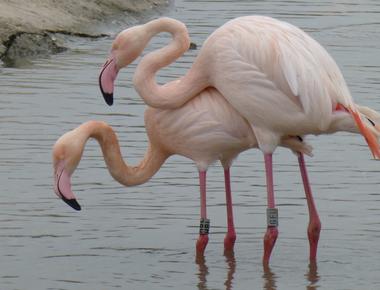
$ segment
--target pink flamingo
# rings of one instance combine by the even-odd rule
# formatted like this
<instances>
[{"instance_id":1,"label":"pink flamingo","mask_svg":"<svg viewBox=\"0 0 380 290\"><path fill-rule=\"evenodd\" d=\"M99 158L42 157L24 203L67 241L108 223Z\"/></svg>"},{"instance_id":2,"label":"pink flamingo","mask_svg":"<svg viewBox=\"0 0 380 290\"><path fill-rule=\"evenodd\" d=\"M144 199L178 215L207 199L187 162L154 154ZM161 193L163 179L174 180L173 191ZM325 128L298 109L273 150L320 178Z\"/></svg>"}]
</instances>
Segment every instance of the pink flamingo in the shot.
<instances>
[{"instance_id":1,"label":"pink flamingo","mask_svg":"<svg viewBox=\"0 0 380 290\"><path fill-rule=\"evenodd\" d=\"M213 87L203 91L195 98L178 109L164 110L148 107L145 113L145 125L149 141L149 145L144 158L137 166L131 167L123 161L116 135L110 126L103 122L95 121L90 121L65 134L58 139L53 149L53 158L55 177L55 184L54 188L57 195L76 210L81 209L71 189L70 178L80 161L86 143L89 138L95 138L100 144L109 171L115 180L126 186L130 186L145 183L157 172L167 158L175 153L190 158L196 163L199 173L201 200L201 225L200 234L196 246L198 254L203 254L208 241L208 220L206 208L206 170L211 163L220 160L224 169L226 197L227 203L227 226L228 230L224 241L225 251L233 251L236 235L234 226L230 180L230 166L240 152L258 146L256 138L248 122L238 114L220 94ZM304 169L303 154L311 155L311 147L297 137L288 137L283 139L281 145L289 148L298 153L301 161L300 166ZM308 201L314 207L311 194L307 193Z\"/></svg>"},{"instance_id":2,"label":"pink flamingo","mask_svg":"<svg viewBox=\"0 0 380 290\"><path fill-rule=\"evenodd\" d=\"M149 180L159 169L167 158L174 154L182 155L195 161L199 172L199 176L201 199L201 224L206 225L208 220L206 208L206 171L209 165L216 160L220 160L224 168L227 206L227 233L224 240L225 251L232 251L236 237L233 218L231 190L230 183L230 167L235 157L241 152L250 148L256 148L258 144L252 128L246 120L240 116L214 88L208 88L179 109L165 110L148 107L145 113L145 125L149 141L149 145L144 158L137 166L131 167L123 161L116 135L110 126L103 122L95 121L87 122L59 138L53 148L53 158L55 177L54 189L57 195L76 210L81 209L71 189L70 178L79 163L86 143L89 138L94 138L100 143L107 166L114 179L124 185L129 186L140 184ZM311 155L311 147L297 137L288 136L282 140L281 145L289 148L297 153L305 190L310 216L308 231L310 246L310 260L315 260L320 227L320 222L314 202L307 177L303 154ZM354 132L358 131L352 119L346 114L342 113L336 115L330 131L344 130ZM208 242L208 230L201 227L196 247L198 254L203 254ZM367 108L359 107L360 111L370 117L380 120L376 113ZM269 260L268 250L263 257ZM276 223L275 217L271 225Z\"/></svg>"},{"instance_id":3,"label":"pink flamingo","mask_svg":"<svg viewBox=\"0 0 380 290\"><path fill-rule=\"evenodd\" d=\"M368 118L378 119L377 113L369 109L361 108L354 103L343 77L335 62L322 46L300 29L290 24L269 17L259 16L247 16L234 19L219 28L208 37L189 71L182 77L162 85L156 84L155 75L159 69L168 65L182 55L189 48L189 39L187 30L184 24L174 19L162 18L124 30L114 40L110 55L99 76L99 84L105 100L110 106L113 102L114 82L120 69L127 66L140 55L153 36L161 32L170 32L173 39L167 46L147 54L139 62L134 77L134 86L147 105L157 108L168 109L178 108L197 96L207 87L215 87L233 108L246 119L252 129L257 140L259 149L263 152L267 179L268 215L272 215L264 239L264 263L268 265L270 254L278 235L273 185L272 162L272 153L286 136L301 136L309 134L319 135L343 130L360 133L364 136L373 155L376 159L380 158L378 138L380 127ZM315 245L320 228L316 225L309 235ZM316 245L312 247L310 259L315 260ZM302 176L306 183L305 188L310 191L307 180L306 171ZM303 160L300 160L301 172L303 167Z\"/></svg>"}]
</instances>

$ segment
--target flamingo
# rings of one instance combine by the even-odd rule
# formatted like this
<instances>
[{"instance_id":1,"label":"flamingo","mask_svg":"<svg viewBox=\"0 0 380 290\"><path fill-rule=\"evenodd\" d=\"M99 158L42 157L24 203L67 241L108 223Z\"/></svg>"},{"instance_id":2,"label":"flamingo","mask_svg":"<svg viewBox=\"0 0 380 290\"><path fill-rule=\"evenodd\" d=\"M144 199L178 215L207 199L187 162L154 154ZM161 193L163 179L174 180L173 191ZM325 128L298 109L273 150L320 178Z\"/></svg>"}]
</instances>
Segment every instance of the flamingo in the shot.
<instances>
[{"instance_id":1,"label":"flamingo","mask_svg":"<svg viewBox=\"0 0 380 290\"><path fill-rule=\"evenodd\" d=\"M169 32L172 36L172 40L168 45L147 54L140 60L133 78L134 87L148 106L163 109L174 109L197 97L206 87L214 87L241 116L246 119L253 132L258 143L258 148L263 152L267 182L268 215L274 217L273 222L268 224L264 239L264 263L269 263L269 257L278 235L277 225L275 221L276 211L273 184L272 154L286 136L297 136L326 134L338 131L355 131L363 135L375 159L380 159L379 138L379 125L364 113L362 108L355 104L340 70L333 59L320 44L299 28L290 24L273 18L262 16L244 16L231 20L216 30L208 37L191 67L184 76L162 85L157 84L155 77L158 70L168 65L185 53L189 46L189 37L186 27L182 22L166 17L153 20L145 24L132 27L120 32L113 42L110 54L99 75L99 85L106 103L112 106L113 100L114 84L119 70L127 66L137 58L155 35L161 32ZM378 113L370 109L364 109L373 118L378 119Z\"/></svg>"},{"instance_id":2,"label":"flamingo","mask_svg":"<svg viewBox=\"0 0 380 290\"><path fill-rule=\"evenodd\" d=\"M208 220L206 208L206 172L209 165L219 159L224 169L225 185L227 205L227 226L228 230L224 240L224 247L226 251L233 251L236 235L234 226L230 180L230 166L239 153L250 148L254 148L258 146L256 138L248 122L238 114L220 94L216 89L209 88L199 93L201 94L178 109L165 110L148 107L145 113L145 126L149 142L148 148L142 161L135 167L129 165L123 161L118 141L115 133L111 127L102 121L89 121L66 133L57 140L53 148L53 160L55 176L54 189L57 195L70 206L77 210L81 208L71 189L71 176L79 163L86 143L89 138L94 138L99 142L109 171L114 179L125 186L132 186L147 182L159 169L168 157L174 154L178 154L192 159L196 164L199 174L201 201L201 223L200 234L196 245L197 253L203 255L208 241ZM301 156L304 154L311 155L312 148L298 137L289 136L283 139L281 145L289 148Z\"/></svg>"},{"instance_id":3,"label":"flamingo","mask_svg":"<svg viewBox=\"0 0 380 290\"><path fill-rule=\"evenodd\" d=\"M96 121L89 121L66 133L58 139L53 148L53 158L55 182L54 187L56 194L77 211L81 209L74 194L71 189L71 177L79 163L86 143L89 138L94 138L99 142L109 171L115 180L126 186L132 186L147 182L159 169L168 157L174 154L178 154L192 159L198 168L201 200L201 224L206 227L208 220L206 206L206 172L209 165L215 161L220 160L224 169L227 213L227 231L224 241L225 251L233 251L236 235L234 226L230 180L230 167L233 161L239 153L245 150L258 147L258 143L250 124L213 88L209 88L201 92L198 96L179 108L165 110L148 107L145 113L145 125L149 142L148 149L142 161L135 167L130 166L123 161L116 135L111 127L104 122ZM309 184L303 154L311 155L312 148L299 137L289 136L282 140L281 146L287 147L297 153L310 216L308 230L310 249L310 259L315 260L321 225ZM343 130L354 132L359 132L354 122L348 115L342 113L337 116L331 131ZM208 241L208 230L202 227L196 245L197 253L203 255ZM360 111L378 123L380 119L375 112L365 107L359 107ZM269 258L267 251L263 257Z\"/></svg>"}]
</instances>

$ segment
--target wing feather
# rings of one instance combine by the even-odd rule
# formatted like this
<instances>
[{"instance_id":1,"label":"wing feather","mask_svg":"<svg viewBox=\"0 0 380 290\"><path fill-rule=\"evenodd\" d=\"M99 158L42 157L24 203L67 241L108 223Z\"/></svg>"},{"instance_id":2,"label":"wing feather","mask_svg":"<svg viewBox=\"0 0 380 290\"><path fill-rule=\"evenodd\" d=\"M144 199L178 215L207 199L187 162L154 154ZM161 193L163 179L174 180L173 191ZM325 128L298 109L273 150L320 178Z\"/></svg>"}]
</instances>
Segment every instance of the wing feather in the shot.
<instances>
[{"instance_id":1,"label":"wing feather","mask_svg":"<svg viewBox=\"0 0 380 290\"><path fill-rule=\"evenodd\" d=\"M335 62L322 46L300 29L292 25L272 18L259 16L249 16L232 20L219 35L219 46L216 46L217 62L217 70L224 73L225 77L218 76L219 80L215 78L215 85L234 107L255 127L259 127L274 132L290 132L290 128L301 131L310 132L310 128L323 131L330 125L333 105L339 103L348 106L353 103L351 96L341 73Z\"/></svg>"}]
</instances>

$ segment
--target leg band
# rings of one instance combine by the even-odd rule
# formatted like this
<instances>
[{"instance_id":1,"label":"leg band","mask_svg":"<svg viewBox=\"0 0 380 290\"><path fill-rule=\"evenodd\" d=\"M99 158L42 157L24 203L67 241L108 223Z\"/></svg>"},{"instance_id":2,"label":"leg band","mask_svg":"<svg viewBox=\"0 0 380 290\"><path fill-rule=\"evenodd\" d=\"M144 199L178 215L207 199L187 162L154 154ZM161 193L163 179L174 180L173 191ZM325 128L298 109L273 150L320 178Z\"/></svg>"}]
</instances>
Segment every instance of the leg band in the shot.
<instances>
[{"instance_id":1,"label":"leg band","mask_svg":"<svg viewBox=\"0 0 380 290\"><path fill-rule=\"evenodd\" d=\"M199 234L202 235L208 235L209 233L210 224L210 220L206 218L201 218L200 221L200 227Z\"/></svg>"},{"instance_id":2,"label":"leg band","mask_svg":"<svg viewBox=\"0 0 380 290\"><path fill-rule=\"evenodd\" d=\"M278 209L276 208L267 208L267 226L270 227L277 227L278 225Z\"/></svg>"}]
</instances>

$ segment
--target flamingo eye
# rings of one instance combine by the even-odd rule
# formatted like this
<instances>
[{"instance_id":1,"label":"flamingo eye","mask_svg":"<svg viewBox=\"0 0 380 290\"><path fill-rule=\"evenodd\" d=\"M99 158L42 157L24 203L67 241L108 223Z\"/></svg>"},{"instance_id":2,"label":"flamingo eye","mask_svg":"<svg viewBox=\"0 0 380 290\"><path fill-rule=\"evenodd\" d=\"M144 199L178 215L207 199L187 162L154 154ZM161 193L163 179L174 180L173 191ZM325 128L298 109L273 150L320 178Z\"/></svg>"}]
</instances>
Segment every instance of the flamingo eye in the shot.
<instances>
[{"instance_id":1,"label":"flamingo eye","mask_svg":"<svg viewBox=\"0 0 380 290\"><path fill-rule=\"evenodd\" d=\"M367 118L366 119L375 127L375 124L371 119Z\"/></svg>"}]
</instances>

